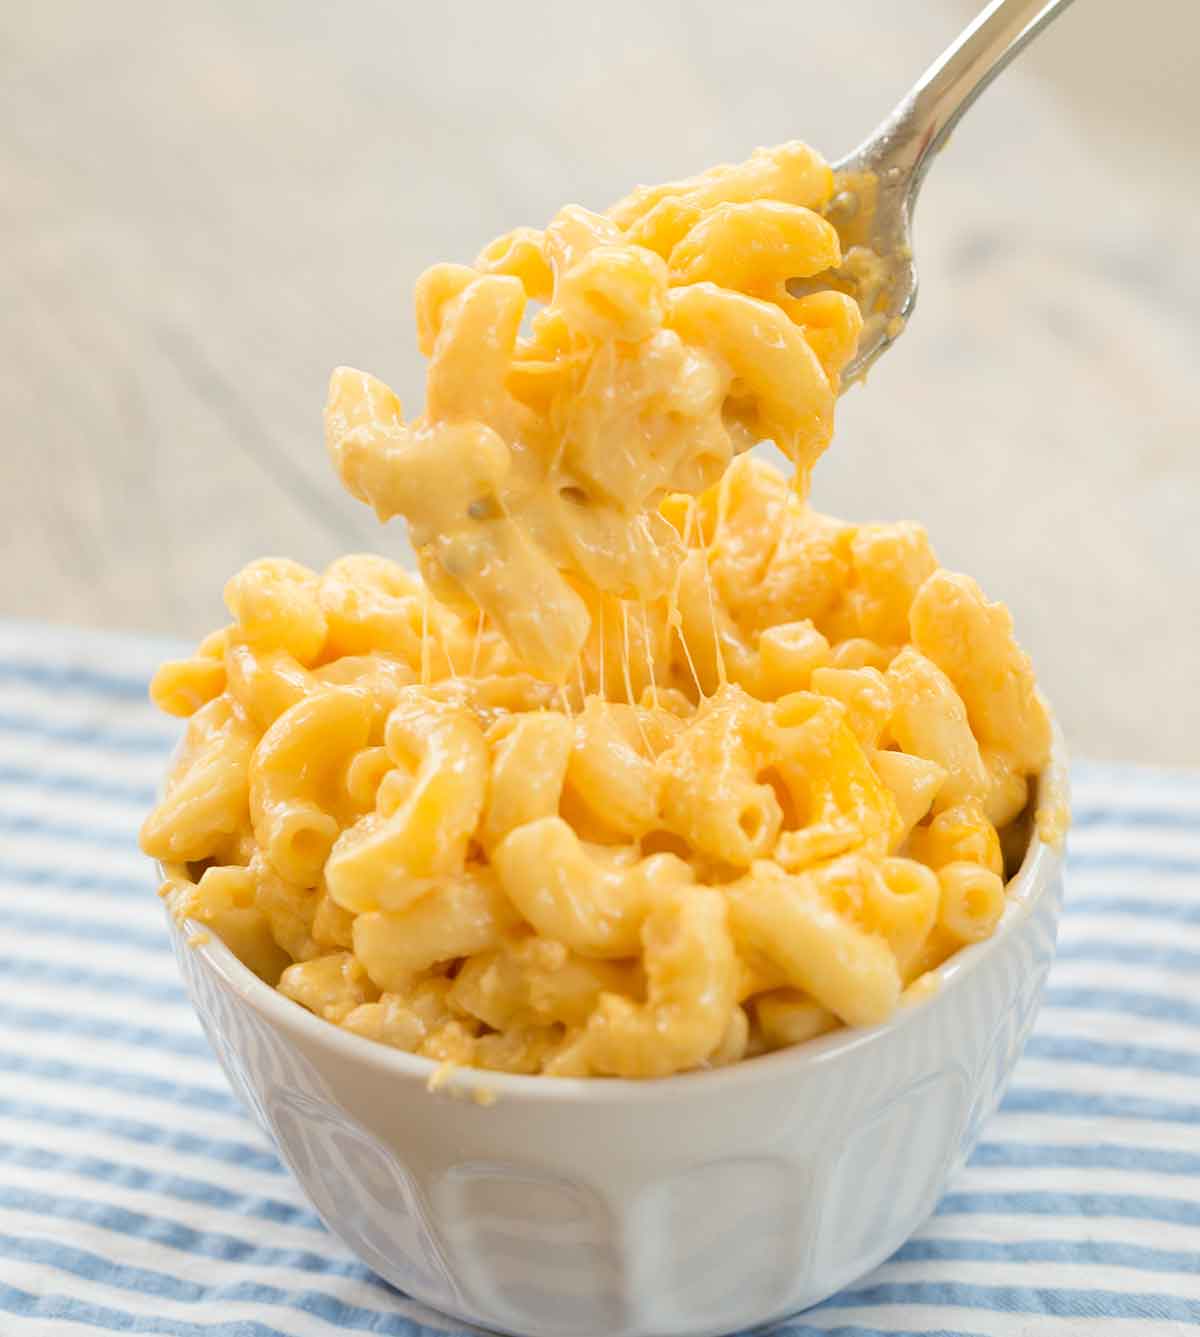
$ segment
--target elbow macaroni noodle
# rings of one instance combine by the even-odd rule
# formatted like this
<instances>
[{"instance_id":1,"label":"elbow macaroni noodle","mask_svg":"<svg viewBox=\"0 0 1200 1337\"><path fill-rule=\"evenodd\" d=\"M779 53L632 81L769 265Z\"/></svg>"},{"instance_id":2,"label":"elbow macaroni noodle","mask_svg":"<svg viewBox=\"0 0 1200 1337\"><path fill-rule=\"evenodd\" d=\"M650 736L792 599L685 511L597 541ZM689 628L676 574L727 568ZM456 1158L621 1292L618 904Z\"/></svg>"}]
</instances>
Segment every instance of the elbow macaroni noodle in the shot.
<instances>
[{"instance_id":1,"label":"elbow macaroni noodle","mask_svg":"<svg viewBox=\"0 0 1200 1337\"><path fill-rule=\"evenodd\" d=\"M848 525L810 509L807 476L830 437L839 376L862 327L858 306L824 279L842 262L840 238L821 212L834 191L830 170L809 148L793 143L669 186L639 189L602 215L568 206L542 232L522 227L486 247L473 265L435 265L417 284L417 333L430 365L425 413L405 420L397 396L371 375L335 371L326 415L329 450L345 486L384 519L406 517L424 579L379 556L347 555L320 574L283 558L251 562L225 589L232 623L156 674L151 696L165 712L191 718L162 800L143 825L142 847L166 866L173 911L211 927L259 977L331 1024L428 1058L518 1073L645 1078L729 1062L891 1016L911 984L962 946L988 937L1005 909L1005 880L1032 830L1031 788L1050 755L1050 724L1008 614L967 578L942 570L917 524ZM746 449L767 439L794 463L792 482Z\"/></svg>"},{"instance_id":2,"label":"elbow macaroni noodle","mask_svg":"<svg viewBox=\"0 0 1200 1337\"><path fill-rule=\"evenodd\" d=\"M855 301L832 289L801 300L788 295L786 280L820 275L842 260L837 231L817 212L833 196L833 173L809 148L791 143L670 187L637 191L602 215L568 205L541 232L521 228L486 247L473 267L438 264L421 278L416 295L420 343L430 362L425 413L406 421L398 398L372 375L346 368L334 372L326 416L328 446L343 483L382 518L405 516L429 586L444 602L477 607L494 619L522 661L556 681L564 681L581 654L593 620L581 585L602 595L652 600L669 593L683 549L657 508L667 493L698 494L719 479L733 455L766 438L775 442L805 476L830 439L840 367L853 351L862 320Z\"/></svg>"}]
</instances>

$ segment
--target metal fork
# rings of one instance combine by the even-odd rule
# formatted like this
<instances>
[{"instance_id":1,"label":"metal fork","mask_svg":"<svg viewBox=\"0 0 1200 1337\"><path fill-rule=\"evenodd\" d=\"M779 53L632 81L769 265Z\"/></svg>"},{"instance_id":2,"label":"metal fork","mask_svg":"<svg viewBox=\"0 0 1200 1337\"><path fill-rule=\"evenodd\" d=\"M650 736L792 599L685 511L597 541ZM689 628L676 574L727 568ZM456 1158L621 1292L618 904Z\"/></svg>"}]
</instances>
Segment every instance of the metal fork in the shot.
<instances>
[{"instance_id":1,"label":"metal fork","mask_svg":"<svg viewBox=\"0 0 1200 1337\"><path fill-rule=\"evenodd\" d=\"M842 237L845 254L843 267L835 273L835 285L858 299L865 319L858 350L842 374L843 388L859 379L902 332L917 300L917 273L911 243L913 207L928 167L961 117L991 80L1044 28L1070 4L1072 0L993 0L925 73L885 121L855 150L833 166L838 189L825 212ZM827 274L819 285L828 286Z\"/></svg>"}]
</instances>

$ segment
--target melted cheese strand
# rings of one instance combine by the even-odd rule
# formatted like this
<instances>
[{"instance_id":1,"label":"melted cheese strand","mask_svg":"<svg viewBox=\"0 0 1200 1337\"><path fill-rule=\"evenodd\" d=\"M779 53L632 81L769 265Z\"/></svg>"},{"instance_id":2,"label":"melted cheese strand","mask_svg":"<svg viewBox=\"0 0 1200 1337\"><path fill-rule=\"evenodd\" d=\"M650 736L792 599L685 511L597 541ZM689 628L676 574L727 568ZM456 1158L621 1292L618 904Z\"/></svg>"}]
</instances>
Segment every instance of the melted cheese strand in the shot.
<instances>
[{"instance_id":1,"label":"melted cheese strand","mask_svg":"<svg viewBox=\"0 0 1200 1337\"><path fill-rule=\"evenodd\" d=\"M582 656L576 659L576 667L578 682L580 709L582 709L587 700L587 694L585 674L582 660Z\"/></svg>"},{"instance_id":2,"label":"melted cheese strand","mask_svg":"<svg viewBox=\"0 0 1200 1337\"><path fill-rule=\"evenodd\" d=\"M432 680L429 632L429 594L428 587L422 583L422 614L421 637L420 680L422 687L430 684Z\"/></svg>"},{"instance_id":3,"label":"melted cheese strand","mask_svg":"<svg viewBox=\"0 0 1200 1337\"><path fill-rule=\"evenodd\" d=\"M632 685L630 643L628 609L628 604L623 599L620 603L622 614L622 643L621 652L622 670L627 702L632 707L635 703Z\"/></svg>"},{"instance_id":4,"label":"melted cheese strand","mask_svg":"<svg viewBox=\"0 0 1200 1337\"><path fill-rule=\"evenodd\" d=\"M606 677L606 669L605 665L606 653L605 621L603 615L603 607L599 606L599 615L598 644L599 650L599 694L602 700L607 700Z\"/></svg>"},{"instance_id":5,"label":"melted cheese strand","mask_svg":"<svg viewBox=\"0 0 1200 1337\"><path fill-rule=\"evenodd\" d=\"M628 606L628 602L621 600L623 631L622 662L625 687L628 704L634 711L634 717L647 757L653 757L648 737L635 702L632 685Z\"/></svg>"},{"instance_id":6,"label":"melted cheese strand","mask_svg":"<svg viewBox=\"0 0 1200 1337\"><path fill-rule=\"evenodd\" d=\"M653 708L657 709L659 705L654 656L653 652L647 605L644 598L639 601L642 617L642 623L648 672L650 677L651 699Z\"/></svg>"},{"instance_id":7,"label":"melted cheese strand","mask_svg":"<svg viewBox=\"0 0 1200 1337\"><path fill-rule=\"evenodd\" d=\"M468 676L473 678L476 676L481 648L484 624L486 619L486 613L480 610L477 620L473 641L472 653L468 672Z\"/></svg>"},{"instance_id":8,"label":"melted cheese strand","mask_svg":"<svg viewBox=\"0 0 1200 1337\"><path fill-rule=\"evenodd\" d=\"M681 580L681 568L676 574L668 610L668 624L674 631L683 650L687 664L697 690L698 700L704 700L705 694L684 631L678 604L678 597ZM691 535L696 508L694 500L689 500L684 527L683 542L685 549L690 545Z\"/></svg>"},{"instance_id":9,"label":"melted cheese strand","mask_svg":"<svg viewBox=\"0 0 1200 1337\"><path fill-rule=\"evenodd\" d=\"M727 670L716 615L713 582L708 557L707 542L701 521L698 526L703 558L703 566L714 648L719 687L724 688L728 682ZM691 507L695 510L694 499Z\"/></svg>"},{"instance_id":10,"label":"melted cheese strand","mask_svg":"<svg viewBox=\"0 0 1200 1337\"><path fill-rule=\"evenodd\" d=\"M438 644L445 658L451 680L458 681L459 677L451 653L449 644L447 640L445 628L439 623L435 628Z\"/></svg>"}]
</instances>

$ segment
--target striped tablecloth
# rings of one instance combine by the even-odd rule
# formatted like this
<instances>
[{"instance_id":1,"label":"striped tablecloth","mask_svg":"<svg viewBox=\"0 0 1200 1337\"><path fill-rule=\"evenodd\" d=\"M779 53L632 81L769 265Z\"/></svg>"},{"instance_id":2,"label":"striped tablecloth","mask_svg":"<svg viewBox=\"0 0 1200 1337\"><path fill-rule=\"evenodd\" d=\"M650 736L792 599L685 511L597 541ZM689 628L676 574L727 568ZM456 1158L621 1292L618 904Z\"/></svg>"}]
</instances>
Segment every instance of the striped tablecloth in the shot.
<instances>
[{"instance_id":1,"label":"striped tablecloth","mask_svg":"<svg viewBox=\"0 0 1200 1337\"><path fill-rule=\"evenodd\" d=\"M263 1137L229 1093L179 986L149 868L136 849L135 833L177 729L145 703L148 671L171 645L0 623L0 1334L71 1334L87 1328L186 1337L308 1337L338 1333L420 1334L461 1330L380 1282L325 1231ZM1082 763L1075 768L1075 818L1062 942L1043 1013L1003 1106L928 1226L873 1275L820 1307L770 1330L793 1337L873 1337L878 1334L1158 1337L1200 1329L1200 774Z\"/></svg>"}]
</instances>

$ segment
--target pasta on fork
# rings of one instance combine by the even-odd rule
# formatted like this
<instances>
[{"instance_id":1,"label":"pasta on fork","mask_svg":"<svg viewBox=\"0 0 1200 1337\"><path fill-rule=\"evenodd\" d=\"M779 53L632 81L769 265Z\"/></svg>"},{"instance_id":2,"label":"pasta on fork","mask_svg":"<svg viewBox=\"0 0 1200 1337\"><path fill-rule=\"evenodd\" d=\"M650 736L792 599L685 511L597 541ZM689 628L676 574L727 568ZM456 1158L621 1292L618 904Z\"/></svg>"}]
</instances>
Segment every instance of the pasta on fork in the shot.
<instances>
[{"instance_id":1,"label":"pasta on fork","mask_svg":"<svg viewBox=\"0 0 1200 1337\"><path fill-rule=\"evenodd\" d=\"M405 421L398 398L373 376L343 367L334 373L326 415L328 447L345 486L384 519L405 516L429 587L446 603L479 607L501 628L518 658L547 677L564 681L580 655L591 621L584 586L605 595L650 601L669 594L683 549L657 508L668 492L696 495L720 479L732 456L765 439L773 440L805 477L830 439L840 366L852 354L862 319L853 300L831 289L817 302L788 295L786 279L819 275L841 261L837 232L818 212L834 192L832 172L807 146L792 143L669 189L636 192L603 215L568 205L540 232L522 228L486 247L474 266L437 265L423 276L417 287L418 330L430 363L425 414Z\"/></svg>"},{"instance_id":2,"label":"pasta on fork","mask_svg":"<svg viewBox=\"0 0 1200 1337\"><path fill-rule=\"evenodd\" d=\"M349 555L320 573L283 558L251 563L225 589L231 622L155 676L154 701L190 721L163 797L142 828L143 849L163 864L173 911L207 925L263 980L334 1026L439 1061L545 1076L650 1078L738 1061L833 1030L885 1022L919 977L994 930L1006 908L1006 883L1036 823L1058 835L1063 818L1035 785L1050 756L1050 722L1009 616L966 577L943 571L918 524L851 524L814 512L808 499L810 472L831 438L841 369L853 354L863 315L832 283L842 244L824 212L834 193L833 173L813 150L794 142L680 182L637 190L602 214L568 205L541 230L521 228L485 247L472 265L436 264L416 285L417 331L429 368L425 410L409 418L384 382L348 367L333 373L326 412L327 449L346 488L385 520L406 520L421 576L381 556ZM792 462L791 479L749 449L766 441Z\"/></svg>"}]
</instances>

